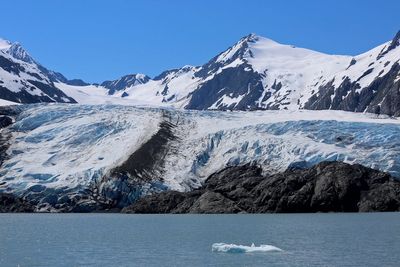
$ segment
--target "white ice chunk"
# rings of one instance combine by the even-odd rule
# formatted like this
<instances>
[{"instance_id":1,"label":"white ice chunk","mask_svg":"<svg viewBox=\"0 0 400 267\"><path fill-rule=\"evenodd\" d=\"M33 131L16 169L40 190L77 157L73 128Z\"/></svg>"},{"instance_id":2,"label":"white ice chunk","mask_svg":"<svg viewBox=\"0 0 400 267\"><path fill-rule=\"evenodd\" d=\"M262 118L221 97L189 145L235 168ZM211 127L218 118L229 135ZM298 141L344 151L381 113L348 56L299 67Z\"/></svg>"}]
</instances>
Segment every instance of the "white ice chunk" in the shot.
<instances>
[{"instance_id":1,"label":"white ice chunk","mask_svg":"<svg viewBox=\"0 0 400 267\"><path fill-rule=\"evenodd\" d=\"M215 252L236 253L244 253L265 252L282 252L283 250L277 247L270 245L265 245L255 246L254 243L250 246L242 245L231 244L221 243L216 243L212 244L212 251Z\"/></svg>"}]
</instances>

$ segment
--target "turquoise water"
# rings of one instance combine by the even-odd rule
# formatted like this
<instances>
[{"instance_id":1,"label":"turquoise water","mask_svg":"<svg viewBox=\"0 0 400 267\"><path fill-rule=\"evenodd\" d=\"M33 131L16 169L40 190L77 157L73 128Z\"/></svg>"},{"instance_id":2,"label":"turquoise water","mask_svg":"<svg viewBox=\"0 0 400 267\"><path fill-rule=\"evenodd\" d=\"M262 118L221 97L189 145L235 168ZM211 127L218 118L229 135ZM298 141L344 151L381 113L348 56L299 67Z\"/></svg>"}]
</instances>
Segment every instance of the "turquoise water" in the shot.
<instances>
[{"instance_id":1,"label":"turquoise water","mask_svg":"<svg viewBox=\"0 0 400 267\"><path fill-rule=\"evenodd\" d=\"M400 266L400 213L373 213L369 214L288 214L248 215L130 215L108 214L0 214L0 266L225 266ZM240 245L263 244L272 245L284 250L281 252L249 253L219 253L210 251L212 244L217 242L232 243Z\"/></svg>"}]
</instances>

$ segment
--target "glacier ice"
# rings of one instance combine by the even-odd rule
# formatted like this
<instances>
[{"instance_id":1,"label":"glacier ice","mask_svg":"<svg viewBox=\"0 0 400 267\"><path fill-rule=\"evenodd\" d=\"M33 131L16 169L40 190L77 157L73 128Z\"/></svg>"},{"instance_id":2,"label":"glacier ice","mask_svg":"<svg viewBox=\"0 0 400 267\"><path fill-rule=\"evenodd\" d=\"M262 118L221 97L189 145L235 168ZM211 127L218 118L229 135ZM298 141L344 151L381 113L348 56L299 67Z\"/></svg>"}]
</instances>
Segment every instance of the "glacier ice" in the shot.
<instances>
[{"instance_id":1,"label":"glacier ice","mask_svg":"<svg viewBox=\"0 0 400 267\"><path fill-rule=\"evenodd\" d=\"M39 199L38 202L57 203L65 198L66 194L71 197L94 190L110 199L121 197L127 204L148 193L170 189L185 191L198 187L211 174L227 166L249 163L262 165L265 173L272 173L282 171L288 168L304 168L326 160L336 160L360 164L391 173L400 178L400 125L398 120L369 114L362 114L339 111L270 111L234 112L191 111L111 105L78 105L50 104L19 106L22 111L15 119L16 121L10 128L4 129L11 137L6 159L0 169L0 190L26 196L36 196L42 192L46 192L47 199ZM159 130L161 123L166 120L175 125L173 129L175 138L168 141L165 154L153 170L145 170L153 178L147 182L140 181L141 177L136 177L135 181L113 177L111 171L122 164Z\"/></svg>"},{"instance_id":2,"label":"glacier ice","mask_svg":"<svg viewBox=\"0 0 400 267\"><path fill-rule=\"evenodd\" d=\"M221 243L216 243L212 244L212 251L215 252L236 253L244 253L265 252L282 252L283 250L277 247L270 245L265 245L255 246L254 243L250 246L242 245L231 244Z\"/></svg>"},{"instance_id":3,"label":"glacier ice","mask_svg":"<svg viewBox=\"0 0 400 267\"><path fill-rule=\"evenodd\" d=\"M92 106L34 105L24 109L17 119L16 123L8 130L12 132L11 146L8 151L9 156L1 170L3 179L16 184L11 187L23 190L27 187L37 184L44 184L48 187L61 187L65 186L72 188L88 185L92 180L100 178L107 172L109 168L117 164L139 147L141 143L151 136L157 129L160 118L159 113L150 111L144 114L133 108L102 106Z\"/></svg>"}]
</instances>

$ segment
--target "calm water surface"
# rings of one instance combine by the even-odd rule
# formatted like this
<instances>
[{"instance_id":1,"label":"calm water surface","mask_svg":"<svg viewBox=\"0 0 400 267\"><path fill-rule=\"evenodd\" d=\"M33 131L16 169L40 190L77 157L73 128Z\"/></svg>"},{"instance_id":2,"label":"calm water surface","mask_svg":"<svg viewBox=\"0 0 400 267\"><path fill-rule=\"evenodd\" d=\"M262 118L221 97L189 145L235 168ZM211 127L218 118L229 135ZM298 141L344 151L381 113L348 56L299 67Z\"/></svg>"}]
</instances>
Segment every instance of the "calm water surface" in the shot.
<instances>
[{"instance_id":1,"label":"calm water surface","mask_svg":"<svg viewBox=\"0 0 400 267\"><path fill-rule=\"evenodd\" d=\"M0 266L396 266L400 266L400 213L373 213L369 214L338 214L244 215L130 215L108 214L0 214ZM252 243L273 245L285 250L281 252L234 254L211 252L211 244L219 242L247 245Z\"/></svg>"}]
</instances>

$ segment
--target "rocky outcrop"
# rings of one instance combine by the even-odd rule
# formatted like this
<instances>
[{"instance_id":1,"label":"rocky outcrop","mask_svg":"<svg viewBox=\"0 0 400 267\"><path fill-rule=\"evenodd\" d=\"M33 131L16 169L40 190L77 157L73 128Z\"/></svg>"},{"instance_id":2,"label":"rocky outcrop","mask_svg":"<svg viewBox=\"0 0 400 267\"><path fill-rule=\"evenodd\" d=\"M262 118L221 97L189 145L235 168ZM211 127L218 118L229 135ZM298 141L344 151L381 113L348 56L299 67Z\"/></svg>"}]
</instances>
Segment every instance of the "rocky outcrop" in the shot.
<instances>
[{"instance_id":1,"label":"rocky outcrop","mask_svg":"<svg viewBox=\"0 0 400 267\"><path fill-rule=\"evenodd\" d=\"M6 116L1 116L0 114L0 129L8 126L12 124L12 119L10 117Z\"/></svg>"},{"instance_id":2,"label":"rocky outcrop","mask_svg":"<svg viewBox=\"0 0 400 267\"><path fill-rule=\"evenodd\" d=\"M340 162L324 162L307 169L291 169L284 172L272 175L263 175L260 167L247 165L236 167L230 167L212 175L206 180L204 186L194 191L185 193L170 191L145 197L139 200L132 205L123 209L123 212L132 213L262 213L321 212L361 212L384 211L400 211L400 182L388 174L359 165L351 165Z\"/></svg>"},{"instance_id":3,"label":"rocky outcrop","mask_svg":"<svg viewBox=\"0 0 400 267\"><path fill-rule=\"evenodd\" d=\"M0 193L0 213L9 212L32 212L34 211L34 207L30 204L21 198L16 197L10 194L2 193Z\"/></svg>"},{"instance_id":4,"label":"rocky outcrop","mask_svg":"<svg viewBox=\"0 0 400 267\"><path fill-rule=\"evenodd\" d=\"M263 94L264 90L261 80L262 80L262 76L256 72L252 71L249 65L244 64L233 68L228 68L215 75L213 78L200 85L192 94L189 102L185 109L193 109L202 110L207 109L230 110L252 110L259 109L257 102ZM228 95L232 99L241 99L229 105L223 102L224 96Z\"/></svg>"},{"instance_id":5,"label":"rocky outcrop","mask_svg":"<svg viewBox=\"0 0 400 267\"><path fill-rule=\"evenodd\" d=\"M126 75L116 80L109 81L105 81L100 85L102 86L108 89L109 89L108 94L112 95L116 92L135 85L147 83L150 79L151 78L146 75L140 74L129 74L131 75Z\"/></svg>"},{"instance_id":6,"label":"rocky outcrop","mask_svg":"<svg viewBox=\"0 0 400 267\"><path fill-rule=\"evenodd\" d=\"M347 76L343 81L338 88L335 88L332 81L319 88L319 94L313 95L305 105L305 109L318 110L323 110L327 109L340 110L355 112L366 112L378 114L386 114L392 116L400 116L400 92L399 94L400 82L398 76L400 72L400 63L395 63L387 73L381 77L377 77L370 85L364 88L360 88L358 81L351 81ZM368 75L372 69L369 69L363 74Z\"/></svg>"},{"instance_id":7,"label":"rocky outcrop","mask_svg":"<svg viewBox=\"0 0 400 267\"><path fill-rule=\"evenodd\" d=\"M12 125L13 121L12 116L13 116L17 115L20 111L20 109L15 106L4 106L0 107L0 168L7 156L6 152L10 144L9 145L9 140L11 136L10 132L6 133L5 132L1 130L11 125Z\"/></svg>"}]
</instances>

